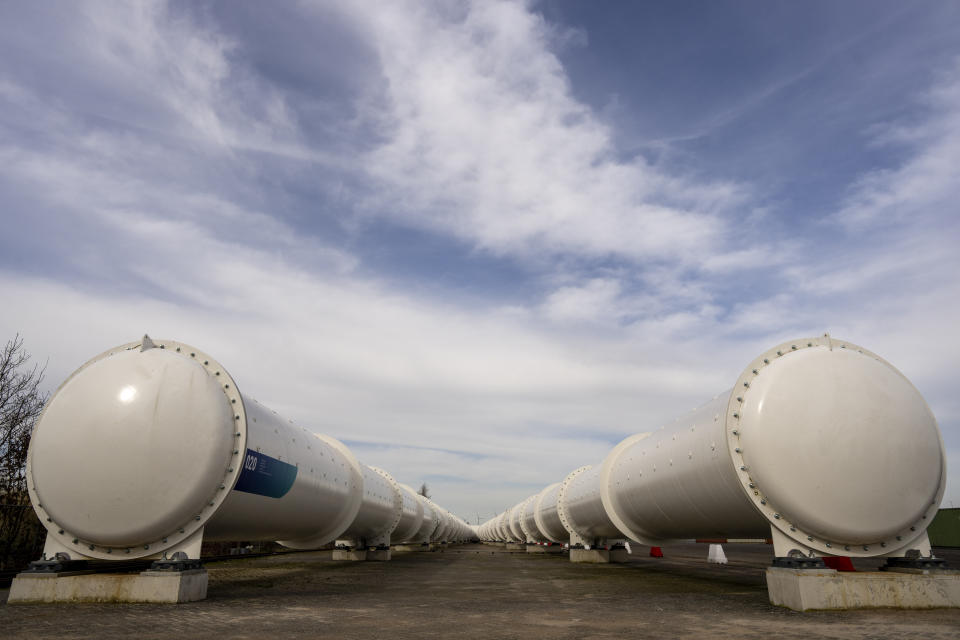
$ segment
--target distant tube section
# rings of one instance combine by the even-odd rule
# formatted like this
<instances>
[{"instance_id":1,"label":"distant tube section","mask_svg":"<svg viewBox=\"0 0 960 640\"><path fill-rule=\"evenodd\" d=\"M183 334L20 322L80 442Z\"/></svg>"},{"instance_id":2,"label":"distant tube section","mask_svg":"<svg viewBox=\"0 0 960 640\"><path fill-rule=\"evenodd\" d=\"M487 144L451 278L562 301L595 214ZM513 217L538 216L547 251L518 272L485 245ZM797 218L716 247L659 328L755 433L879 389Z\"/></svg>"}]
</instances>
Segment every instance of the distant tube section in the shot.
<instances>
[{"instance_id":1,"label":"distant tube section","mask_svg":"<svg viewBox=\"0 0 960 640\"><path fill-rule=\"evenodd\" d=\"M557 508L559 497L559 491L561 483L553 483L539 493L534 503L534 517L538 532L548 541L558 543L569 543L569 531L564 527Z\"/></svg>"}]
</instances>

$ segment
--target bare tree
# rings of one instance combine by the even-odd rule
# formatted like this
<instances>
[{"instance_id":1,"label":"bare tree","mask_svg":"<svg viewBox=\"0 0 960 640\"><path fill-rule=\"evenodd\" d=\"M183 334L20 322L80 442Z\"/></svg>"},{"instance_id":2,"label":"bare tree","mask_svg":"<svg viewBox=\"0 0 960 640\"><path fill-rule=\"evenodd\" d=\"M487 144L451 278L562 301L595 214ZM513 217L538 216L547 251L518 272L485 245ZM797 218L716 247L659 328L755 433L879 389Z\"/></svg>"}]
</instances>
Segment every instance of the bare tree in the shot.
<instances>
[{"instance_id":1,"label":"bare tree","mask_svg":"<svg viewBox=\"0 0 960 640\"><path fill-rule=\"evenodd\" d=\"M425 498L430 499L431 497L429 491L428 485L424 482L421 486L417 493Z\"/></svg>"},{"instance_id":2,"label":"bare tree","mask_svg":"<svg viewBox=\"0 0 960 640\"><path fill-rule=\"evenodd\" d=\"M34 425L47 399L40 389L46 367L30 366L30 357L23 347L23 340L18 334L4 346L0 354L0 569L23 563L38 555L43 530L30 504L26 484L25 467L30 439Z\"/></svg>"}]
</instances>

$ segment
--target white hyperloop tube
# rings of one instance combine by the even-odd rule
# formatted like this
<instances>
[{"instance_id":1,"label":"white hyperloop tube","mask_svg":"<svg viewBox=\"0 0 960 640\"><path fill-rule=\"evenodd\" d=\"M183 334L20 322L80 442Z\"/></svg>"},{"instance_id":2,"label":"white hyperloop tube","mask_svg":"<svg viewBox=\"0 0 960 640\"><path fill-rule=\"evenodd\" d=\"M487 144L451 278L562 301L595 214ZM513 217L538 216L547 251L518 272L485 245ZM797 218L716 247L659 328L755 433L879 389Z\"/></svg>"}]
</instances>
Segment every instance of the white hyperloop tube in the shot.
<instances>
[{"instance_id":1,"label":"white hyperloop tube","mask_svg":"<svg viewBox=\"0 0 960 640\"><path fill-rule=\"evenodd\" d=\"M410 542L419 543L429 543L432 539L433 535L437 528L439 523L438 517L435 506L431 502L417 493L416 497L423 509L423 514L421 523L416 533Z\"/></svg>"},{"instance_id":2,"label":"white hyperloop tube","mask_svg":"<svg viewBox=\"0 0 960 640\"><path fill-rule=\"evenodd\" d=\"M443 524L443 528L437 535L437 542L449 542L451 539L455 528L455 524L449 512L441 508L440 511L442 515Z\"/></svg>"},{"instance_id":3,"label":"white hyperloop tube","mask_svg":"<svg viewBox=\"0 0 960 640\"><path fill-rule=\"evenodd\" d=\"M864 348L825 336L784 343L755 358L740 375L733 389L657 431L630 436L614 448L600 465L579 469L541 493L534 511L538 529L549 539L558 539L547 517L553 507L574 543L591 544L623 537L653 545L676 539L773 537L776 555L799 552L862 557L903 555L911 548L930 555L926 530L942 499L946 482L945 451L936 420L917 389L892 365Z\"/></svg>"},{"instance_id":4,"label":"white hyperloop tube","mask_svg":"<svg viewBox=\"0 0 960 640\"><path fill-rule=\"evenodd\" d=\"M439 516L440 523L433 535L433 540L437 542L453 542L467 538L462 521L445 509L439 506L433 505L435 510ZM429 499L425 499L429 502Z\"/></svg>"},{"instance_id":5,"label":"white hyperloop tube","mask_svg":"<svg viewBox=\"0 0 960 640\"><path fill-rule=\"evenodd\" d=\"M528 544L533 543L546 542L547 540L540 532L537 527L535 517L534 507L539 494L536 494L523 501L520 516L520 524L525 536L525 540Z\"/></svg>"},{"instance_id":6,"label":"white hyperloop tube","mask_svg":"<svg viewBox=\"0 0 960 640\"><path fill-rule=\"evenodd\" d=\"M509 517L510 511L508 510L500 515L497 520L497 531L500 541L506 542L513 541L512 533L510 532L509 523Z\"/></svg>"},{"instance_id":7,"label":"white hyperloop tube","mask_svg":"<svg viewBox=\"0 0 960 640\"><path fill-rule=\"evenodd\" d=\"M147 339L108 350L80 367L55 392L35 426L26 469L28 488L35 510L48 531L47 552L66 551L73 557L108 559L148 557L179 549L197 558L201 540L277 540L292 548L315 548L343 536L389 544L389 535L402 524L410 502L389 475L361 464L341 442L298 427L240 393L228 372L213 357L183 343Z\"/></svg>"},{"instance_id":8,"label":"white hyperloop tube","mask_svg":"<svg viewBox=\"0 0 960 640\"><path fill-rule=\"evenodd\" d=\"M451 524L450 519L446 510L436 505L430 501L434 509L438 519L438 525L433 534L432 541L437 542L442 542L446 541L451 528Z\"/></svg>"},{"instance_id":9,"label":"white hyperloop tube","mask_svg":"<svg viewBox=\"0 0 960 640\"><path fill-rule=\"evenodd\" d=\"M519 523L519 514L522 503L518 503L509 510L508 511L506 523L511 541L520 543L524 541L523 533Z\"/></svg>"},{"instance_id":10,"label":"white hyperloop tube","mask_svg":"<svg viewBox=\"0 0 960 640\"><path fill-rule=\"evenodd\" d=\"M557 509L557 505L561 483L553 483L539 493L534 503L534 515L537 528L545 539L552 542L565 543L569 542L569 533L562 523Z\"/></svg>"},{"instance_id":11,"label":"white hyperloop tube","mask_svg":"<svg viewBox=\"0 0 960 640\"><path fill-rule=\"evenodd\" d=\"M592 545L602 541L622 538L623 534L608 516L601 499L601 468L587 465L572 472L562 482L558 493L557 510L562 523L569 533L571 544L583 544Z\"/></svg>"},{"instance_id":12,"label":"white hyperloop tube","mask_svg":"<svg viewBox=\"0 0 960 640\"><path fill-rule=\"evenodd\" d=\"M523 504L522 501L510 509L508 522L511 533L515 542L525 542L525 536L520 524L520 517Z\"/></svg>"},{"instance_id":13,"label":"white hyperloop tube","mask_svg":"<svg viewBox=\"0 0 960 640\"><path fill-rule=\"evenodd\" d=\"M639 541L689 537L754 537L772 529L775 543L825 554L856 556L891 555L912 547L930 552L925 530L935 514L946 486L945 453L937 422L919 392L896 368L866 349L825 336L785 343L756 358L744 371L731 391L651 435L630 437L613 450L603 464L603 504L624 534Z\"/></svg>"},{"instance_id":14,"label":"white hyperloop tube","mask_svg":"<svg viewBox=\"0 0 960 640\"><path fill-rule=\"evenodd\" d=\"M391 535L391 542L419 542L418 535L425 522L425 510L424 503L419 500L417 495L412 488L404 484L398 484L401 494L401 518L396 528Z\"/></svg>"},{"instance_id":15,"label":"white hyperloop tube","mask_svg":"<svg viewBox=\"0 0 960 640\"><path fill-rule=\"evenodd\" d=\"M493 531L493 519L489 520L479 527L478 534L479 539L485 542L489 542L494 541L496 537Z\"/></svg>"},{"instance_id":16,"label":"white hyperloop tube","mask_svg":"<svg viewBox=\"0 0 960 640\"><path fill-rule=\"evenodd\" d=\"M338 543L351 547L389 547L392 533L402 519L403 497L399 484L386 472L379 468L362 465L363 489L360 509L346 531L338 536Z\"/></svg>"}]
</instances>

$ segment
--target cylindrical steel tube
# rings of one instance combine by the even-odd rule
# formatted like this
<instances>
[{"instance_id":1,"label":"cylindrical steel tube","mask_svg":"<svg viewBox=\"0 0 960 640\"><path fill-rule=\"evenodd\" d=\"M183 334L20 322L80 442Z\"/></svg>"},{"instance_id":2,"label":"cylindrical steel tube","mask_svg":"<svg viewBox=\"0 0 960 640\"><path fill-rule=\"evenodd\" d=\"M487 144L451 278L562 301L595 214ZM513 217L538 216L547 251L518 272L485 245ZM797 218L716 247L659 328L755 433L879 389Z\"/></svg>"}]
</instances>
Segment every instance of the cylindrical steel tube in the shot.
<instances>
[{"instance_id":1,"label":"cylindrical steel tube","mask_svg":"<svg viewBox=\"0 0 960 640\"><path fill-rule=\"evenodd\" d=\"M536 500L539 494L536 494L523 501L520 516L520 524L525 536L525 541L529 543L546 542L547 540L539 531L536 525L534 509Z\"/></svg>"},{"instance_id":2,"label":"cylindrical steel tube","mask_svg":"<svg viewBox=\"0 0 960 640\"><path fill-rule=\"evenodd\" d=\"M890 363L861 347L826 336L784 343L759 356L744 370L733 390L648 436L630 437L612 451L603 465L603 498L609 514L627 536L641 541L670 538L764 536L771 526L797 546L824 553L857 556L885 555L910 546L932 520L945 488L945 452L935 418L915 387Z\"/></svg>"},{"instance_id":3,"label":"cylindrical steel tube","mask_svg":"<svg viewBox=\"0 0 960 640\"><path fill-rule=\"evenodd\" d=\"M514 541L519 542L525 542L525 536L520 524L520 516L523 503L519 503L513 506L509 512L509 527Z\"/></svg>"},{"instance_id":4,"label":"cylindrical steel tube","mask_svg":"<svg viewBox=\"0 0 960 640\"><path fill-rule=\"evenodd\" d=\"M389 546L390 535L399 522L402 510L402 496L398 484L389 474L378 468L361 465L363 476L363 491L360 509L346 531L337 537L353 546L363 548L370 546Z\"/></svg>"},{"instance_id":5,"label":"cylindrical steel tube","mask_svg":"<svg viewBox=\"0 0 960 640\"><path fill-rule=\"evenodd\" d=\"M499 516L498 521L498 531L500 538L500 540L506 542L513 541L513 535L509 526L509 519L510 511L508 510Z\"/></svg>"},{"instance_id":6,"label":"cylindrical steel tube","mask_svg":"<svg viewBox=\"0 0 960 640\"><path fill-rule=\"evenodd\" d=\"M439 523L435 507L432 503L421 495L417 494L416 498L422 507L422 519L419 527L414 535L410 540L411 543L427 543L431 541Z\"/></svg>"},{"instance_id":7,"label":"cylindrical steel tube","mask_svg":"<svg viewBox=\"0 0 960 640\"><path fill-rule=\"evenodd\" d=\"M563 525L557 510L557 505L561 483L555 483L542 490L536 499L534 508L535 520L539 531L543 537L552 542L565 543L569 542L569 533Z\"/></svg>"},{"instance_id":8,"label":"cylindrical steel tube","mask_svg":"<svg viewBox=\"0 0 960 640\"><path fill-rule=\"evenodd\" d=\"M401 510L401 519L396 528L391 535L391 542L396 543L406 542L414 539L423 524L424 518L424 505L417 497L416 493L409 487L403 484L398 484L401 494L402 505Z\"/></svg>"},{"instance_id":9,"label":"cylindrical steel tube","mask_svg":"<svg viewBox=\"0 0 960 640\"><path fill-rule=\"evenodd\" d=\"M727 392L671 425L654 432L635 435L623 441L609 454L600 468L604 476L604 494L606 511L628 538L654 544L677 538L769 538L769 523L744 496L727 451L722 417L725 412L729 396Z\"/></svg>"},{"instance_id":10,"label":"cylindrical steel tube","mask_svg":"<svg viewBox=\"0 0 960 640\"><path fill-rule=\"evenodd\" d=\"M601 467L584 466L569 474L561 484L558 497L558 512L565 528L570 532L572 544L576 535L585 544L593 545L595 540L617 539L622 538L623 534L610 519L604 507L601 497Z\"/></svg>"},{"instance_id":11,"label":"cylindrical steel tube","mask_svg":"<svg viewBox=\"0 0 960 640\"><path fill-rule=\"evenodd\" d=\"M555 513L572 537L591 545L590 540L624 537L651 545L674 539L773 536L775 551L783 555L795 549L803 553L856 556L904 555L909 548L930 553L925 531L941 500L946 486L945 451L936 420L917 389L893 366L864 348L825 336L786 342L758 356L745 368L734 388L656 432L633 435L616 446L599 466L581 468L539 494L533 513L538 530L549 540L563 538L550 521Z\"/></svg>"},{"instance_id":12,"label":"cylindrical steel tube","mask_svg":"<svg viewBox=\"0 0 960 640\"><path fill-rule=\"evenodd\" d=\"M278 540L292 548L315 548L344 535L382 540L400 523L403 507L391 477L359 463L346 446L331 437L316 435L284 419L238 391L235 381L215 359L187 344L146 339L109 350L87 362L58 388L35 426L26 470L31 501L48 531L48 546L67 550L72 556L103 559L147 557L189 545L199 548L199 535L208 540Z\"/></svg>"}]
</instances>

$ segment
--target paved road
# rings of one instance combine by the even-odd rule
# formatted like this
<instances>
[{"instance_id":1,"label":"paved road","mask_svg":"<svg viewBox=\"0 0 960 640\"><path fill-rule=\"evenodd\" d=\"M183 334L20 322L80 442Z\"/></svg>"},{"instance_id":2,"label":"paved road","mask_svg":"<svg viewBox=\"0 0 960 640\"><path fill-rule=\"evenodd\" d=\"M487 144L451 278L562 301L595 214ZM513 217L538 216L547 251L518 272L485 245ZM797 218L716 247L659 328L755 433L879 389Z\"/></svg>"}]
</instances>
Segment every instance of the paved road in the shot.
<instances>
[{"instance_id":1,"label":"paved road","mask_svg":"<svg viewBox=\"0 0 960 640\"><path fill-rule=\"evenodd\" d=\"M797 613L769 605L762 572L772 556L766 545L725 545L730 565L707 565L705 544L665 547L665 559L650 559L641 548L624 565L573 565L564 558L467 545L431 553L398 553L390 563L333 563L328 552L306 553L208 564L210 583L207 601L182 605L0 605L0 638L41 637L76 638L135 636L139 638L254 638L297 637L422 639L427 638L657 638L695 635L705 638L960 638L960 610L901 611L897 610ZM960 566L960 552L944 553L954 566ZM0 602L5 602L6 592L0 590Z\"/></svg>"}]
</instances>

